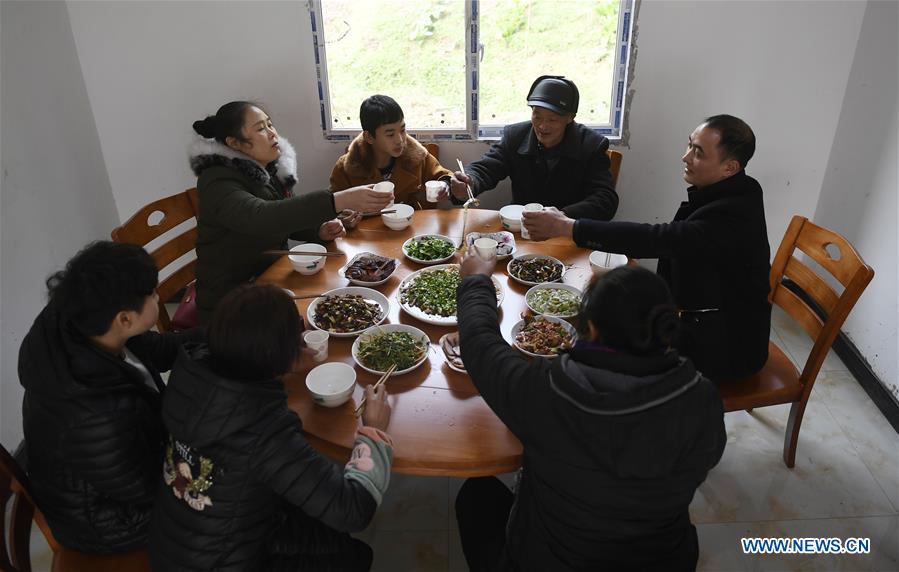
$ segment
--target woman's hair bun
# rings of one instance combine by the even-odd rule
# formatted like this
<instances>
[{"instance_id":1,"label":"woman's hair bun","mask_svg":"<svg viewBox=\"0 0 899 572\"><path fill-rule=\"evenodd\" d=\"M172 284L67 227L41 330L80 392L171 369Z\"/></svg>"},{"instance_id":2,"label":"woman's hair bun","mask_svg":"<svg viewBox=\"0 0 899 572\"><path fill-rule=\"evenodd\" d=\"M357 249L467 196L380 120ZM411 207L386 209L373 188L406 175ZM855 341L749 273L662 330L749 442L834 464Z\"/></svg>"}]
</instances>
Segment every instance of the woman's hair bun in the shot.
<instances>
[{"instance_id":1,"label":"woman's hair bun","mask_svg":"<svg viewBox=\"0 0 899 572\"><path fill-rule=\"evenodd\" d=\"M660 346L665 347L673 345L675 339L678 333L680 324L676 309L673 305L666 304L654 307L651 311L648 318L651 334L656 347Z\"/></svg>"},{"instance_id":2,"label":"woman's hair bun","mask_svg":"<svg viewBox=\"0 0 899 572\"><path fill-rule=\"evenodd\" d=\"M208 138L214 138L216 134L217 121L215 116L211 115L202 120L196 121L193 124L194 131L203 137Z\"/></svg>"}]
</instances>

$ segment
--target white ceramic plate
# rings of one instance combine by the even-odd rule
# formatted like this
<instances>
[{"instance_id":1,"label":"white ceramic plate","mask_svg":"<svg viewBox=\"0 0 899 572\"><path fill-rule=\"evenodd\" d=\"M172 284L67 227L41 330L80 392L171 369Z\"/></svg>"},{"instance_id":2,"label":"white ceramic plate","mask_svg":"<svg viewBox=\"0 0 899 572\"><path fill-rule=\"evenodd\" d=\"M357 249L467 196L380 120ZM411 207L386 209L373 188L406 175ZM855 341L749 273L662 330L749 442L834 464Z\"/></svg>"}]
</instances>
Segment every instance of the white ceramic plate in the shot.
<instances>
[{"instance_id":1,"label":"white ceramic plate","mask_svg":"<svg viewBox=\"0 0 899 572\"><path fill-rule=\"evenodd\" d=\"M551 283L544 283L538 284L529 289L524 297L527 305L535 314L549 316L553 316L563 318L569 318L578 315L579 310L575 310L573 313L561 314L557 314L546 312L539 312L532 304L532 295L539 290L563 290L573 293L579 301L582 296L582 292L578 288L564 283L553 282Z\"/></svg>"},{"instance_id":2,"label":"white ceramic plate","mask_svg":"<svg viewBox=\"0 0 899 572\"><path fill-rule=\"evenodd\" d=\"M490 238L497 241L497 260L503 260L508 258L516 253L516 245L514 236L511 232L505 231L490 233L482 233L474 232L466 234L466 243L468 249L473 249L474 242L479 238ZM504 254L500 254L500 250L504 245L508 251Z\"/></svg>"},{"instance_id":3,"label":"white ceramic plate","mask_svg":"<svg viewBox=\"0 0 899 572\"><path fill-rule=\"evenodd\" d=\"M412 326L404 324L383 324L385 325L374 326L363 331L354 342L351 349L352 356L355 362L363 369L374 374L382 374L387 370L379 371L366 366L361 362L358 356L360 344L371 336L386 332L407 332L414 338L423 340L427 347L422 357L415 364L408 368L395 371L392 376L405 374L414 370L427 360L430 349L430 341L427 335L421 330Z\"/></svg>"},{"instance_id":4,"label":"white ceramic plate","mask_svg":"<svg viewBox=\"0 0 899 572\"><path fill-rule=\"evenodd\" d=\"M446 365L452 370L461 373L466 374L468 373L466 369L458 367L452 363L446 353L443 349L444 340L453 333L447 333L442 336L438 342L438 346L441 350L444 355Z\"/></svg>"},{"instance_id":5,"label":"white ceramic plate","mask_svg":"<svg viewBox=\"0 0 899 572\"><path fill-rule=\"evenodd\" d=\"M397 291L397 300L399 301L401 309L411 316L424 322L430 324L444 326L453 326L457 324L457 316L454 314L450 316L441 316L427 313L417 307L402 302L402 294L407 287L416 279L424 273L450 269L454 269L458 270L459 264L445 264L422 269L410 274L401 282ZM497 292L497 305L500 305L504 297L504 293L501 284L493 277L491 277Z\"/></svg>"},{"instance_id":6,"label":"white ceramic plate","mask_svg":"<svg viewBox=\"0 0 899 572\"><path fill-rule=\"evenodd\" d=\"M369 288L359 287L345 287L331 290L325 293L320 297L314 299L309 305L307 309L307 323L318 329L324 329L317 324L314 319L316 306L326 297L340 295L359 295L368 300L376 302L381 306L382 312L381 319L376 323L379 324L385 320L390 310L390 302L384 295L379 292ZM359 330L351 332L339 332L329 331L330 335L337 337L352 337L358 335L367 328L363 328Z\"/></svg>"},{"instance_id":7,"label":"white ceramic plate","mask_svg":"<svg viewBox=\"0 0 899 572\"><path fill-rule=\"evenodd\" d=\"M560 277L555 282L561 282L567 269L565 265L559 260L551 256L542 254L524 254L512 258L507 266L507 270L510 277L514 280L522 284L532 286L543 283L524 280L514 275L511 269L513 262L517 260L528 260L537 258L548 259L562 266L562 271Z\"/></svg>"},{"instance_id":8,"label":"white ceramic plate","mask_svg":"<svg viewBox=\"0 0 899 572\"><path fill-rule=\"evenodd\" d=\"M395 264L393 271L380 281L369 282L347 278L345 274L346 270L355 262L361 258L368 256L374 256L382 258L388 258L369 252L363 252L356 255L343 266L338 271L339 276L348 280L350 284L353 284L365 287L370 287L384 284L392 275L399 263L398 259L392 258L389 258L395 262Z\"/></svg>"},{"instance_id":9,"label":"white ceramic plate","mask_svg":"<svg viewBox=\"0 0 899 572\"><path fill-rule=\"evenodd\" d=\"M513 326L511 331L512 345L525 354L534 357L555 358L559 354L553 354L545 355L532 353L520 347L516 339L517 335L525 325L525 321L521 320ZM572 336L572 346L577 338L577 331L570 323L560 318L545 316L539 316L534 318L536 320L545 320L555 322L561 324Z\"/></svg>"},{"instance_id":10,"label":"white ceramic plate","mask_svg":"<svg viewBox=\"0 0 899 572\"><path fill-rule=\"evenodd\" d=\"M441 264L449 260L455 255L456 249L456 243L448 237L442 235L432 234L428 234L424 235L417 235L405 241L402 246L402 250L405 256L416 263L427 265ZM448 243L453 247L453 252L448 256L442 258L431 260L423 260L410 255L407 249L410 244L423 238L436 238Z\"/></svg>"}]
</instances>

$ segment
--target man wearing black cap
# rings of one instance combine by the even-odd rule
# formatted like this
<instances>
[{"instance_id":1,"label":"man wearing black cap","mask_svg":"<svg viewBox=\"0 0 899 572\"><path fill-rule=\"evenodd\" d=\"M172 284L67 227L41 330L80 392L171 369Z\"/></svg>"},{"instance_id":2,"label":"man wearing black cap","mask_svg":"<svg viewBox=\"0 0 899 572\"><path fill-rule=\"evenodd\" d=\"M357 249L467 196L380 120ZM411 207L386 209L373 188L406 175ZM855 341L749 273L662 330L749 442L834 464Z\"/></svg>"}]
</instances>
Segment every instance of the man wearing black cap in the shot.
<instances>
[{"instance_id":1,"label":"man wearing black cap","mask_svg":"<svg viewBox=\"0 0 899 572\"><path fill-rule=\"evenodd\" d=\"M579 94L575 83L561 76L541 76L532 85L526 102L532 109L531 121L505 126L501 139L479 160L466 166L466 174L455 172L454 179L470 185L474 195L492 189L506 177L511 178L513 202L518 204L537 203L560 208L568 217L610 220L617 210L618 202L610 171L610 161L606 153L609 146L608 140L591 129L573 121L578 108ZM453 185L455 199L463 200L467 198L462 185Z\"/></svg>"}]
</instances>

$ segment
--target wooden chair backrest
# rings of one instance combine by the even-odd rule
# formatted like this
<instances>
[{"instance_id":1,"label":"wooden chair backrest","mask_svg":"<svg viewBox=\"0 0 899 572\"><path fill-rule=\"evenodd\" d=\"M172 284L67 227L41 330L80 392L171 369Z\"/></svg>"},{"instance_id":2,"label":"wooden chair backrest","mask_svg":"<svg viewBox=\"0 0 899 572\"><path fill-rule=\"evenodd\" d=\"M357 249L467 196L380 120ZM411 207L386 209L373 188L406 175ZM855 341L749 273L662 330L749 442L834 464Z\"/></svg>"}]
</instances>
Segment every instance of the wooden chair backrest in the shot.
<instances>
[{"instance_id":1,"label":"wooden chair backrest","mask_svg":"<svg viewBox=\"0 0 899 572\"><path fill-rule=\"evenodd\" d=\"M610 167L610 171L612 176L613 187L617 187L617 182L619 174L620 168L621 163L623 156L621 152L610 149L606 151L611 163Z\"/></svg>"},{"instance_id":2,"label":"wooden chair backrest","mask_svg":"<svg viewBox=\"0 0 899 572\"><path fill-rule=\"evenodd\" d=\"M186 191L152 202L140 209L124 223L111 231L113 241L144 246L179 225L197 216L199 204L197 188L191 188ZM159 283L158 287L160 312L157 324L159 331L168 331L170 327L170 318L164 304L180 290L192 282L195 278L196 258L176 269ZM197 228L193 227L165 242L150 252L160 272L184 255L194 250L197 238ZM149 219L157 212L163 214L158 223L152 224Z\"/></svg>"},{"instance_id":3,"label":"wooden chair backrest","mask_svg":"<svg viewBox=\"0 0 899 572\"><path fill-rule=\"evenodd\" d=\"M55 551L59 550L60 546L53 536L44 517L33 500L27 478L17 462L4 447L0 446L0 505L3 515L9 514L9 530L6 529L6 518L0 519L0 570L15 572L30 572L30 541L32 521L37 522L51 548ZM12 510L7 512L7 505L12 500Z\"/></svg>"},{"instance_id":4,"label":"wooden chair backrest","mask_svg":"<svg viewBox=\"0 0 899 572\"><path fill-rule=\"evenodd\" d=\"M779 306L803 327L814 343L799 379L803 386L803 398L807 399L824 359L846 318L874 275L874 270L866 264L850 243L839 234L814 224L803 217L796 215L792 219L774 259L770 275L770 301ZM797 249L816 262L844 287L840 295L814 270L793 255ZM788 278L806 293L824 313L826 317L822 319L815 310L794 292L783 284L783 278ZM827 248L838 251L831 255Z\"/></svg>"}]
</instances>

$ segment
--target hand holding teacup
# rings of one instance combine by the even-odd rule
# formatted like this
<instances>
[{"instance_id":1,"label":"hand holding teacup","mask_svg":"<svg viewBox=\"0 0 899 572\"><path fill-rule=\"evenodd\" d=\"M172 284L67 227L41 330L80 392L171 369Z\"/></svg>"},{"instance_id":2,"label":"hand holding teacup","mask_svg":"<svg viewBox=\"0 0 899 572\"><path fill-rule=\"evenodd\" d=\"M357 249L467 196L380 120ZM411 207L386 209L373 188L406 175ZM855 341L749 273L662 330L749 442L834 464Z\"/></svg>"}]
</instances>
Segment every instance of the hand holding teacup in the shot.
<instances>
[{"instance_id":1,"label":"hand holding teacup","mask_svg":"<svg viewBox=\"0 0 899 572\"><path fill-rule=\"evenodd\" d=\"M380 183L377 185L364 185L355 187L334 193L334 203L336 212L340 212L346 209L350 209L360 212L378 212L394 202L394 196L392 186L387 190L381 190L378 186L384 183Z\"/></svg>"},{"instance_id":2,"label":"hand holding teacup","mask_svg":"<svg viewBox=\"0 0 899 572\"><path fill-rule=\"evenodd\" d=\"M496 265L496 259L495 254L492 260L486 260L477 254L474 249L469 249L467 254L463 259L460 265L460 275L462 278L476 274L483 274L489 276L493 273Z\"/></svg>"},{"instance_id":3,"label":"hand holding teacup","mask_svg":"<svg viewBox=\"0 0 899 572\"><path fill-rule=\"evenodd\" d=\"M562 236L571 239L573 234L574 219L568 218L565 214L554 207L547 207L542 210L532 212L526 211L522 213L522 224L526 226L531 240L536 241L542 241L550 238Z\"/></svg>"}]
</instances>

